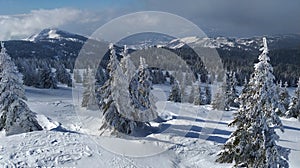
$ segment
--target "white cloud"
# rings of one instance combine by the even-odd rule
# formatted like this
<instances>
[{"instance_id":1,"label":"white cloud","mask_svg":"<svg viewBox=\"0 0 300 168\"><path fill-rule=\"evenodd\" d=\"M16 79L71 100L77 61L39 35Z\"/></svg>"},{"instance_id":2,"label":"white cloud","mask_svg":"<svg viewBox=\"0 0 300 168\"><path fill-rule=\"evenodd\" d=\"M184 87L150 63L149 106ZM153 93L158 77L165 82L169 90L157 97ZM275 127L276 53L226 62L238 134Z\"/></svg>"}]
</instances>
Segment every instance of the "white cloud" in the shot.
<instances>
[{"instance_id":1,"label":"white cloud","mask_svg":"<svg viewBox=\"0 0 300 168\"><path fill-rule=\"evenodd\" d=\"M29 14L11 15L0 15L0 40L4 40L15 39L25 38L45 28L52 27L57 27L64 26L70 24L84 24L99 21L86 11L79 10L75 9L65 8L59 8L57 9L46 10L44 9L36 10L32 10Z\"/></svg>"}]
</instances>

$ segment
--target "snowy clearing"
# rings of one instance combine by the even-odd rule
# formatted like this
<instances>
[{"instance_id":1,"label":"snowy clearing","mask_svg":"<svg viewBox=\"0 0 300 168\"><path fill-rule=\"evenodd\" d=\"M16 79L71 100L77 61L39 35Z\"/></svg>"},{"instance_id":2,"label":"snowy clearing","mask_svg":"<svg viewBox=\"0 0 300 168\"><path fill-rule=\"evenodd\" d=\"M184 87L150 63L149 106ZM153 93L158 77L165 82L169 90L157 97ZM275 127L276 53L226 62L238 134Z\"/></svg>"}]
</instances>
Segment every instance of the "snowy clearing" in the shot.
<instances>
[{"instance_id":1,"label":"snowy clearing","mask_svg":"<svg viewBox=\"0 0 300 168\"><path fill-rule=\"evenodd\" d=\"M72 89L62 86L58 89L39 89L26 87L26 94L28 98L28 104L31 109L38 114L38 121L45 131L39 131L4 137L3 133L0 134L0 167L26 167L49 166L80 167L119 167L155 167L230 167L230 164L223 164L215 163L216 155L220 150L222 145L235 128L227 128L227 123L231 121L233 111L229 111L225 112L212 110L210 106L197 106L186 103L175 103L165 101L170 87L163 85L155 85L153 92L158 98L157 106L162 120L150 124L154 127L145 135L139 134L135 137L128 137L125 139L99 136L99 127L101 120L99 111L89 111L77 106L80 101L72 97ZM282 118L285 128L285 133L279 133L281 138L278 144L291 149L290 160L290 167L296 167L300 165L299 154L300 156L300 122L295 119L286 119ZM73 93L81 92L82 87L76 86Z\"/></svg>"}]
</instances>

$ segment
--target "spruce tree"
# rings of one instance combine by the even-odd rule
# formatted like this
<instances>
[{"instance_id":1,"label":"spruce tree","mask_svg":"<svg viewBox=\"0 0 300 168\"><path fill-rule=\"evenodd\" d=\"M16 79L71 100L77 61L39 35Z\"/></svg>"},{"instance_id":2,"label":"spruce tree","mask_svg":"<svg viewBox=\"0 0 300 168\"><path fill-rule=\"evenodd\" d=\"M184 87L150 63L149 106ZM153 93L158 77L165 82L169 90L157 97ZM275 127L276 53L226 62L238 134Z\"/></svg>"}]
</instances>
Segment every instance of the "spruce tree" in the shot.
<instances>
[{"instance_id":1,"label":"spruce tree","mask_svg":"<svg viewBox=\"0 0 300 168\"><path fill-rule=\"evenodd\" d=\"M203 104L211 104L211 97L212 99L211 89L209 85L207 84L206 83L205 90L205 102L204 100L205 103Z\"/></svg>"},{"instance_id":2,"label":"spruce tree","mask_svg":"<svg viewBox=\"0 0 300 168\"><path fill-rule=\"evenodd\" d=\"M226 110L226 111L230 110L230 88L230 78L229 73L225 73L225 76L224 76L222 85L219 87L217 92L214 97L214 101L213 99L212 104L213 109L222 110Z\"/></svg>"},{"instance_id":3,"label":"spruce tree","mask_svg":"<svg viewBox=\"0 0 300 168\"><path fill-rule=\"evenodd\" d=\"M175 80L171 88L170 94L168 98L168 101L181 102L181 93L179 85L177 81Z\"/></svg>"},{"instance_id":4,"label":"spruce tree","mask_svg":"<svg viewBox=\"0 0 300 168\"><path fill-rule=\"evenodd\" d=\"M132 80L136 80L133 78L135 78L136 72L136 68L132 61L131 62L131 57L129 53L128 54L128 49L126 45L124 46L124 50L122 54L123 58L121 60L121 66L124 73L124 74L128 80L129 84Z\"/></svg>"},{"instance_id":5,"label":"spruce tree","mask_svg":"<svg viewBox=\"0 0 300 168\"><path fill-rule=\"evenodd\" d=\"M239 107L238 103L234 101L236 100L235 99L239 98L238 97L238 92L236 88L237 86L238 81L237 83L236 73L234 72L230 72L229 77L229 85L230 85L228 89L229 89L228 92L229 92L228 96L230 97L228 97L229 105L232 107Z\"/></svg>"},{"instance_id":6,"label":"spruce tree","mask_svg":"<svg viewBox=\"0 0 300 168\"><path fill-rule=\"evenodd\" d=\"M228 126L236 126L237 128L231 135L230 137L224 145L223 149L218 156L217 162L226 163L234 163L234 167L262 167L260 168L269 167L289 167L288 158L289 150L275 144L279 140L279 136L276 134L275 130L279 128L283 132L283 126L280 119L277 114L277 111L282 108L282 105L278 103L279 98L274 81L275 77L272 73L273 71L272 67L269 62L267 42L265 38L263 39L264 45L261 55L259 57L259 63L255 64L255 70L249 82L243 90L239 98L240 107L234 116L234 120Z\"/></svg>"},{"instance_id":7,"label":"spruce tree","mask_svg":"<svg viewBox=\"0 0 300 168\"><path fill-rule=\"evenodd\" d=\"M73 73L75 82L78 83L82 83L82 76L80 74L79 70L77 69L73 71L75 72Z\"/></svg>"},{"instance_id":8,"label":"spruce tree","mask_svg":"<svg viewBox=\"0 0 300 168\"><path fill-rule=\"evenodd\" d=\"M84 85L85 87L88 82L88 80L89 68L86 68L83 72L82 79L83 87Z\"/></svg>"},{"instance_id":9,"label":"spruce tree","mask_svg":"<svg viewBox=\"0 0 300 168\"><path fill-rule=\"evenodd\" d=\"M10 135L27 132L42 130L42 128L37 122L35 113L30 110L25 102L26 98L21 76L17 69L15 65L7 53L3 43L1 43L0 64L0 131L5 130L6 135Z\"/></svg>"},{"instance_id":10,"label":"spruce tree","mask_svg":"<svg viewBox=\"0 0 300 168\"><path fill-rule=\"evenodd\" d=\"M43 88L47 88L56 89L57 87L57 79L55 75L56 74L51 71L51 68L46 65L46 66L41 67L38 71L39 77L39 83L38 87Z\"/></svg>"},{"instance_id":11,"label":"spruce tree","mask_svg":"<svg viewBox=\"0 0 300 168\"><path fill-rule=\"evenodd\" d=\"M121 133L130 134L137 126L137 119L133 114L134 110L132 106L129 102L130 98L128 89L129 83L128 85L128 80L124 74L119 62L116 57L115 50L113 44L110 44L109 48L110 52L110 58L109 63L107 69L109 73L109 78L99 90L99 94L101 95L100 104L99 104L103 114L102 124L100 129L103 130L103 134L107 130L112 134L116 134Z\"/></svg>"},{"instance_id":12,"label":"spruce tree","mask_svg":"<svg viewBox=\"0 0 300 168\"><path fill-rule=\"evenodd\" d=\"M132 104L138 113L140 120L145 121L149 120L150 119L155 119L157 116L156 108L155 106L154 97L151 93L152 84L149 70L144 58L140 57L140 62L137 74L131 82L129 88Z\"/></svg>"},{"instance_id":13,"label":"spruce tree","mask_svg":"<svg viewBox=\"0 0 300 168\"><path fill-rule=\"evenodd\" d=\"M83 97L81 106L84 107L85 107L89 110L98 110L98 104L95 91L95 74L94 70L89 70L87 75L87 79L86 83L84 87Z\"/></svg>"},{"instance_id":14,"label":"spruce tree","mask_svg":"<svg viewBox=\"0 0 300 168\"><path fill-rule=\"evenodd\" d=\"M238 92L236 88L237 84L237 81L235 72L226 72L224 78L223 77L223 82L221 86L216 94L214 99L212 103L213 108L215 109L222 110L226 110L226 111L230 110L230 107L238 107L238 105L235 101L236 98L238 98Z\"/></svg>"},{"instance_id":15,"label":"spruce tree","mask_svg":"<svg viewBox=\"0 0 300 168\"><path fill-rule=\"evenodd\" d=\"M291 117L298 118L300 121L300 79L299 77L298 84L298 85L295 91L295 92L294 96L293 96L288 108L287 115L286 113L287 117Z\"/></svg>"},{"instance_id":16,"label":"spruce tree","mask_svg":"<svg viewBox=\"0 0 300 168\"><path fill-rule=\"evenodd\" d=\"M65 67L62 63L56 62L55 65L56 70L55 75L56 73L56 78L58 81L59 82L63 84L65 84L69 87L72 87L72 81L70 73L67 71Z\"/></svg>"},{"instance_id":17,"label":"spruce tree","mask_svg":"<svg viewBox=\"0 0 300 168\"><path fill-rule=\"evenodd\" d=\"M194 103L195 96L199 95L196 93L195 92L197 85L196 87L196 82L192 84L191 88L188 102L190 103ZM199 94L200 96L200 93Z\"/></svg>"},{"instance_id":18,"label":"spruce tree","mask_svg":"<svg viewBox=\"0 0 300 168\"><path fill-rule=\"evenodd\" d=\"M205 96L203 91L202 93L201 85L200 81L196 81L192 86L191 94L190 95L191 103L195 104L196 105L203 105L205 104L204 100L205 102Z\"/></svg>"},{"instance_id":19,"label":"spruce tree","mask_svg":"<svg viewBox=\"0 0 300 168\"><path fill-rule=\"evenodd\" d=\"M287 88L288 85L286 81L283 88L282 85L282 81L280 81L277 87L279 96L279 100L282 105L283 103L284 109L284 111L282 111L278 112L278 115L283 116L285 115L287 110L288 110L290 101L290 98Z\"/></svg>"}]
</instances>

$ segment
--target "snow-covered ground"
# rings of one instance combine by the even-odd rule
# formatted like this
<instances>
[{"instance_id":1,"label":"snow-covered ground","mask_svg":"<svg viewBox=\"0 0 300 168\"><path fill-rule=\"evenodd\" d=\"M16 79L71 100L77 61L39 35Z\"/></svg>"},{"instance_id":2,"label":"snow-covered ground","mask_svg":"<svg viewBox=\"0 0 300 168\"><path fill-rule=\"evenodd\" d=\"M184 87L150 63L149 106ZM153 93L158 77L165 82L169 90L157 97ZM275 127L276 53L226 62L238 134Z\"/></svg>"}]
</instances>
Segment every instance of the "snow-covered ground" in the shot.
<instances>
[{"instance_id":1,"label":"snow-covered ground","mask_svg":"<svg viewBox=\"0 0 300 168\"><path fill-rule=\"evenodd\" d=\"M184 167L230 167L230 164L219 164L214 162L222 144L224 143L234 128L228 128L227 124L232 118L233 111L229 111L225 112L212 110L210 106L197 106L186 103L174 103L165 101L168 95L169 87L162 85L156 85L153 92L158 98L157 106L162 119L158 121L151 122L152 128L146 131L137 132L135 137L117 138L99 136L100 132L99 129L101 120L100 111L89 111L79 107L82 88L78 86L74 88L72 96L72 88L67 88L62 86L58 89L39 89L26 87L26 92L28 99L28 104L31 109L37 113L39 123L44 127L44 131L33 132L5 137L2 132L0 135L0 167L26 167L49 166L78 167L134 167L141 168ZM285 133L279 133L280 137L279 144L283 146L291 149L290 160L290 167L299 167L300 163L300 122L295 119L286 119L282 118L285 128Z\"/></svg>"}]
</instances>

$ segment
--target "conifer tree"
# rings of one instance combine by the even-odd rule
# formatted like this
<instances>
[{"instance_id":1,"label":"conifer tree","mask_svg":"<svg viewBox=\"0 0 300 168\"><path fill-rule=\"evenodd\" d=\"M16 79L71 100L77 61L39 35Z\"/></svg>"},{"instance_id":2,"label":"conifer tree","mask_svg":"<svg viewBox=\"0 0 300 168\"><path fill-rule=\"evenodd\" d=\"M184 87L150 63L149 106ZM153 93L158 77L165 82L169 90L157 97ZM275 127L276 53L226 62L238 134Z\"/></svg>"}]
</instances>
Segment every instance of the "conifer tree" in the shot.
<instances>
[{"instance_id":1,"label":"conifer tree","mask_svg":"<svg viewBox=\"0 0 300 168\"><path fill-rule=\"evenodd\" d=\"M67 71L65 67L62 63L56 62L55 66L56 70L55 74L56 74L57 81L63 84L65 84L69 87L72 87L72 81L70 73Z\"/></svg>"},{"instance_id":2,"label":"conifer tree","mask_svg":"<svg viewBox=\"0 0 300 168\"><path fill-rule=\"evenodd\" d=\"M234 101L236 100L235 99L239 98L238 97L238 92L236 88L237 86L238 81L237 83L236 73L234 72L230 72L229 77L229 86L230 84L229 88L228 92L229 92L228 96L229 100L227 101L229 101L229 105L232 107L239 107L238 103Z\"/></svg>"},{"instance_id":3,"label":"conifer tree","mask_svg":"<svg viewBox=\"0 0 300 168\"><path fill-rule=\"evenodd\" d=\"M75 82L78 83L82 83L82 76L80 74L79 70L77 69L73 71L75 72L73 73Z\"/></svg>"},{"instance_id":4,"label":"conifer tree","mask_svg":"<svg viewBox=\"0 0 300 168\"><path fill-rule=\"evenodd\" d=\"M42 128L37 122L35 113L30 110L25 102L26 98L21 76L17 69L15 65L7 53L3 43L1 43L0 62L0 131L5 130L6 135L10 135L27 132L42 130Z\"/></svg>"},{"instance_id":5,"label":"conifer tree","mask_svg":"<svg viewBox=\"0 0 300 168\"><path fill-rule=\"evenodd\" d=\"M89 68L86 68L83 72L82 79L83 87L84 85L85 87L88 82L88 80Z\"/></svg>"},{"instance_id":6,"label":"conifer tree","mask_svg":"<svg viewBox=\"0 0 300 168\"><path fill-rule=\"evenodd\" d=\"M300 79L299 77L298 84L298 85L295 91L295 92L294 96L293 96L288 108L287 115L286 113L287 117L291 117L298 118L300 121Z\"/></svg>"},{"instance_id":7,"label":"conifer tree","mask_svg":"<svg viewBox=\"0 0 300 168\"><path fill-rule=\"evenodd\" d=\"M177 81L175 80L172 86L169 97L168 96L168 101L181 102L181 93L179 85Z\"/></svg>"},{"instance_id":8,"label":"conifer tree","mask_svg":"<svg viewBox=\"0 0 300 168\"><path fill-rule=\"evenodd\" d=\"M213 109L224 110L228 111L229 109L230 111L230 82L229 73L225 73L225 76L224 76L222 85L219 87L217 92L214 97L214 101L213 99L212 104Z\"/></svg>"},{"instance_id":9,"label":"conifer tree","mask_svg":"<svg viewBox=\"0 0 300 168\"><path fill-rule=\"evenodd\" d=\"M282 111L278 112L278 115L283 116L285 115L287 110L288 110L290 101L290 98L287 88L288 85L286 81L283 88L282 85L282 81L280 81L277 87L278 87L277 90L278 88L279 100L282 105L283 103L284 109L284 111Z\"/></svg>"},{"instance_id":10,"label":"conifer tree","mask_svg":"<svg viewBox=\"0 0 300 168\"><path fill-rule=\"evenodd\" d=\"M208 84L206 84L205 89L205 103L203 104L211 104L212 94L211 95L211 90Z\"/></svg>"},{"instance_id":11,"label":"conifer tree","mask_svg":"<svg viewBox=\"0 0 300 168\"><path fill-rule=\"evenodd\" d=\"M95 91L95 74L94 70L89 70L87 76L86 83L84 87L83 97L81 106L84 107L85 107L89 110L97 110L98 108L98 104Z\"/></svg>"},{"instance_id":12,"label":"conifer tree","mask_svg":"<svg viewBox=\"0 0 300 168\"><path fill-rule=\"evenodd\" d=\"M213 108L215 109L222 110L226 110L226 111L230 110L230 107L238 107L238 105L235 101L236 98L238 98L238 93L236 88L237 84L237 81L236 76L234 72L226 72L225 76L224 77L223 82L221 86L216 94L214 99L212 103Z\"/></svg>"},{"instance_id":13,"label":"conifer tree","mask_svg":"<svg viewBox=\"0 0 300 168\"><path fill-rule=\"evenodd\" d=\"M151 93L151 90L152 86L150 73L148 67L144 58L140 57L140 62L137 74L138 75L132 78L135 78L131 81L129 89L131 98L132 104L139 115L139 118L145 121L150 119L154 119L158 116L157 115L155 104L154 97Z\"/></svg>"},{"instance_id":14,"label":"conifer tree","mask_svg":"<svg viewBox=\"0 0 300 168\"><path fill-rule=\"evenodd\" d=\"M39 87L42 88L47 88L56 89L57 87L57 80L55 75L56 74L51 71L51 68L46 65L42 67L38 70L39 78Z\"/></svg>"},{"instance_id":15,"label":"conifer tree","mask_svg":"<svg viewBox=\"0 0 300 168\"><path fill-rule=\"evenodd\" d=\"M129 83L128 85L128 80L124 74L119 62L116 57L115 50L113 44L110 44L109 48L110 50L110 60L107 68L109 73L109 78L100 89L99 93L101 96L100 103L100 107L102 110L103 115L102 124L100 129L104 131L109 129L110 134L116 134L121 133L130 134L136 128L138 124L138 120L134 115L134 110L133 106L129 103L130 98L128 89Z\"/></svg>"},{"instance_id":16,"label":"conifer tree","mask_svg":"<svg viewBox=\"0 0 300 168\"><path fill-rule=\"evenodd\" d=\"M193 103L196 105L204 105L203 101L204 103L204 96L202 91L201 88L200 84L197 84L195 88L195 91L196 95L195 95Z\"/></svg>"},{"instance_id":17,"label":"conifer tree","mask_svg":"<svg viewBox=\"0 0 300 168\"><path fill-rule=\"evenodd\" d=\"M276 112L283 106L278 103L278 95L274 81L275 77L272 73L273 71L272 67L269 62L267 42L265 38L263 39L264 45L261 55L259 57L259 63L255 64L255 70L249 82L243 90L239 98L240 107L235 114L234 119L228 126L236 126L237 128L231 135L229 139L228 139L219 155L217 162L226 163L234 163L234 167L285 167L289 167L288 158L289 150L277 145L276 143L279 139L279 137L274 130L279 128L283 132L283 126Z\"/></svg>"}]
</instances>

